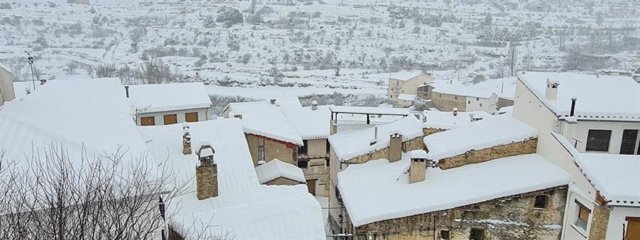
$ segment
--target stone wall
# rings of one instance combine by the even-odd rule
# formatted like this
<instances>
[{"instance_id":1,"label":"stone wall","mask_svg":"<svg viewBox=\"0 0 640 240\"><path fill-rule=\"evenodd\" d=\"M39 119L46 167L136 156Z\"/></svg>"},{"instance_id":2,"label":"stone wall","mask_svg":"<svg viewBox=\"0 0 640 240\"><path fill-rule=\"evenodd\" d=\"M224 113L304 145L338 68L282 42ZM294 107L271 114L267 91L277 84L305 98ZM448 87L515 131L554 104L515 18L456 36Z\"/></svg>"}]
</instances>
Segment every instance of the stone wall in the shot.
<instances>
[{"instance_id":1,"label":"stone wall","mask_svg":"<svg viewBox=\"0 0 640 240\"><path fill-rule=\"evenodd\" d=\"M457 240L468 240L472 228L484 229L484 240L491 240L507 239L514 240L556 240L560 238L563 215L567 193L567 188L565 186L497 199L452 209L382 221L364 225L355 228L354 239L367 239L371 237L375 239L440 239L440 230L449 230L450 239ZM549 199L547 208L542 209L534 208L535 197L539 195L547 195ZM354 229L351 225L347 230Z\"/></svg>"},{"instance_id":2,"label":"stone wall","mask_svg":"<svg viewBox=\"0 0 640 240\"><path fill-rule=\"evenodd\" d=\"M305 179L310 180L316 180L316 185L315 187L316 191L315 196L329 196L329 178L328 180L329 174L329 168L327 165L328 160L325 158L320 159L313 159L309 160L307 164L307 168L302 170L304 171Z\"/></svg>"},{"instance_id":3,"label":"stone wall","mask_svg":"<svg viewBox=\"0 0 640 240\"><path fill-rule=\"evenodd\" d=\"M458 110L462 112L466 111L466 96L460 96L441 93L435 92L430 88L431 93L429 94L432 101L432 105L441 111L453 111L453 108L457 108Z\"/></svg>"},{"instance_id":4,"label":"stone wall","mask_svg":"<svg viewBox=\"0 0 640 240\"><path fill-rule=\"evenodd\" d=\"M294 185L303 184L305 183L301 183L294 180L282 177L279 177L264 184L269 185L287 185L289 186Z\"/></svg>"},{"instance_id":5,"label":"stone wall","mask_svg":"<svg viewBox=\"0 0 640 240\"><path fill-rule=\"evenodd\" d=\"M446 130L447 129L431 128L423 128L423 132L424 136L425 137L435 133L441 132Z\"/></svg>"},{"instance_id":6,"label":"stone wall","mask_svg":"<svg viewBox=\"0 0 640 240\"><path fill-rule=\"evenodd\" d=\"M589 240L605 240L607 232L607 228L610 214L610 209L606 207L596 205L593 210L589 236Z\"/></svg>"},{"instance_id":7,"label":"stone wall","mask_svg":"<svg viewBox=\"0 0 640 240\"><path fill-rule=\"evenodd\" d=\"M196 167L196 174L197 194L197 198L200 200L218 196L218 189L217 168L217 164L205 163Z\"/></svg>"},{"instance_id":8,"label":"stone wall","mask_svg":"<svg viewBox=\"0 0 640 240\"><path fill-rule=\"evenodd\" d=\"M514 105L514 101L509 99L502 98L498 98L498 100L496 104L496 107L499 109L503 107L512 106Z\"/></svg>"},{"instance_id":9,"label":"stone wall","mask_svg":"<svg viewBox=\"0 0 640 240\"><path fill-rule=\"evenodd\" d=\"M368 162L370 160L387 159L389 155L389 148L387 147L382 149L358 156L347 161L348 163L352 164L356 164ZM408 152L414 150L421 150L425 148L422 136L410 140L402 142L402 152Z\"/></svg>"},{"instance_id":10,"label":"stone wall","mask_svg":"<svg viewBox=\"0 0 640 240\"><path fill-rule=\"evenodd\" d=\"M259 146L264 146L265 152L265 161L271 160L275 158L282 160L281 161L289 163L297 166L297 146L290 143L287 143L264 137L251 134L245 134L248 144L251 155L255 166L257 166L258 159L259 157L258 152Z\"/></svg>"},{"instance_id":11,"label":"stone wall","mask_svg":"<svg viewBox=\"0 0 640 240\"><path fill-rule=\"evenodd\" d=\"M537 138L503 145L477 150L471 150L466 152L466 153L446 158L439 160L438 165L441 169L448 169L463 166L469 164L480 163L495 159L518 155L536 153L537 142Z\"/></svg>"}]
</instances>

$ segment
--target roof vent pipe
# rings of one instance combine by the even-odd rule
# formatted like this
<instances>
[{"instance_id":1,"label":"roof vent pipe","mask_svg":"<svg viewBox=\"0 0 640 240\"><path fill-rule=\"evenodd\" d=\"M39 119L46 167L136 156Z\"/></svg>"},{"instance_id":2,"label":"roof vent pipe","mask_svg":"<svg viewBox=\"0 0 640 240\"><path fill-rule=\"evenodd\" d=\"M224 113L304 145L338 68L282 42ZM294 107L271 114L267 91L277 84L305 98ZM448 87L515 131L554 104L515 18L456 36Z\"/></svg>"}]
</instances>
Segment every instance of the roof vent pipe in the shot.
<instances>
[{"instance_id":1,"label":"roof vent pipe","mask_svg":"<svg viewBox=\"0 0 640 240\"><path fill-rule=\"evenodd\" d=\"M453 108L453 116L457 116L458 114L458 108Z\"/></svg>"},{"instance_id":2,"label":"roof vent pipe","mask_svg":"<svg viewBox=\"0 0 640 240\"><path fill-rule=\"evenodd\" d=\"M129 98L130 94L129 96L129 86L125 86L126 97Z\"/></svg>"},{"instance_id":3,"label":"roof vent pipe","mask_svg":"<svg viewBox=\"0 0 640 240\"><path fill-rule=\"evenodd\" d=\"M312 110L317 110L318 108L318 102L315 100L313 100L311 104L312 106Z\"/></svg>"},{"instance_id":4,"label":"roof vent pipe","mask_svg":"<svg viewBox=\"0 0 640 240\"><path fill-rule=\"evenodd\" d=\"M570 115L572 118L575 114L575 108L577 99L576 97L572 97L571 102L572 100L571 104Z\"/></svg>"}]
</instances>

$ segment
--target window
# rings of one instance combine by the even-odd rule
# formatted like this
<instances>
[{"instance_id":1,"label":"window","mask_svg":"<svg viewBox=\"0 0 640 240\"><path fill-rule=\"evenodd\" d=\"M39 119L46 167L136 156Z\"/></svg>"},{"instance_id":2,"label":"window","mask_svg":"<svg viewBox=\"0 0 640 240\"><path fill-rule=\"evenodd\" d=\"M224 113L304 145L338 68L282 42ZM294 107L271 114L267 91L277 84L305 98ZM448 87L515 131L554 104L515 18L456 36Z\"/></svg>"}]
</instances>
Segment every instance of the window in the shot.
<instances>
[{"instance_id":1,"label":"window","mask_svg":"<svg viewBox=\"0 0 640 240\"><path fill-rule=\"evenodd\" d=\"M478 228L473 228L471 229L470 238L468 239L473 240L484 240L484 229Z\"/></svg>"},{"instance_id":2,"label":"window","mask_svg":"<svg viewBox=\"0 0 640 240\"><path fill-rule=\"evenodd\" d=\"M155 117L151 116L147 117L141 117L141 126L154 126L155 124Z\"/></svg>"},{"instance_id":3,"label":"window","mask_svg":"<svg viewBox=\"0 0 640 240\"><path fill-rule=\"evenodd\" d=\"M471 101L468 101L468 104L471 104Z\"/></svg>"},{"instance_id":4,"label":"window","mask_svg":"<svg viewBox=\"0 0 640 240\"><path fill-rule=\"evenodd\" d=\"M185 113L185 121L188 122L198 122L199 118L198 120L198 113L196 112L188 112L190 113Z\"/></svg>"},{"instance_id":5,"label":"window","mask_svg":"<svg viewBox=\"0 0 640 240\"><path fill-rule=\"evenodd\" d=\"M298 167L302 169L306 169L308 166L308 160L298 160L297 165Z\"/></svg>"},{"instance_id":6,"label":"window","mask_svg":"<svg viewBox=\"0 0 640 240\"><path fill-rule=\"evenodd\" d=\"M299 147L298 149L298 153L301 154L307 154L308 152L308 142L307 140L303 140L303 146Z\"/></svg>"},{"instance_id":7,"label":"window","mask_svg":"<svg viewBox=\"0 0 640 240\"><path fill-rule=\"evenodd\" d=\"M638 134L638 130L633 130L625 129L623 132L622 140L620 150L620 154L634 154L635 150L636 141Z\"/></svg>"},{"instance_id":8,"label":"window","mask_svg":"<svg viewBox=\"0 0 640 240\"><path fill-rule=\"evenodd\" d=\"M586 146L586 150L589 151L601 151L606 152L608 151L611 134L611 130L589 130L588 135Z\"/></svg>"},{"instance_id":9,"label":"window","mask_svg":"<svg viewBox=\"0 0 640 240\"><path fill-rule=\"evenodd\" d=\"M440 239L443 240L449 240L450 238L450 234L449 230L441 230L440 233Z\"/></svg>"},{"instance_id":10,"label":"window","mask_svg":"<svg viewBox=\"0 0 640 240\"><path fill-rule=\"evenodd\" d=\"M265 161L265 150L264 146L258 146L258 161Z\"/></svg>"},{"instance_id":11,"label":"window","mask_svg":"<svg viewBox=\"0 0 640 240\"><path fill-rule=\"evenodd\" d=\"M164 125L174 124L177 123L177 114L167 114L169 115L164 115Z\"/></svg>"},{"instance_id":12,"label":"window","mask_svg":"<svg viewBox=\"0 0 640 240\"><path fill-rule=\"evenodd\" d=\"M484 104L480 103L479 106L482 107L483 105Z\"/></svg>"},{"instance_id":13,"label":"window","mask_svg":"<svg viewBox=\"0 0 640 240\"><path fill-rule=\"evenodd\" d=\"M590 213L591 213L591 210L590 210L580 203L576 201L577 207L577 213L576 220L574 225L577 227L581 228L582 230L586 231Z\"/></svg>"},{"instance_id":14,"label":"window","mask_svg":"<svg viewBox=\"0 0 640 240\"><path fill-rule=\"evenodd\" d=\"M477 96L476 101L479 101L479 98Z\"/></svg>"},{"instance_id":15,"label":"window","mask_svg":"<svg viewBox=\"0 0 640 240\"><path fill-rule=\"evenodd\" d=\"M457 96L453 96L455 97L453 98L457 100L459 98Z\"/></svg>"},{"instance_id":16,"label":"window","mask_svg":"<svg viewBox=\"0 0 640 240\"><path fill-rule=\"evenodd\" d=\"M539 208L541 209L546 208L548 207L548 203L549 197L546 195L539 195L535 197L534 206L534 208Z\"/></svg>"}]
</instances>

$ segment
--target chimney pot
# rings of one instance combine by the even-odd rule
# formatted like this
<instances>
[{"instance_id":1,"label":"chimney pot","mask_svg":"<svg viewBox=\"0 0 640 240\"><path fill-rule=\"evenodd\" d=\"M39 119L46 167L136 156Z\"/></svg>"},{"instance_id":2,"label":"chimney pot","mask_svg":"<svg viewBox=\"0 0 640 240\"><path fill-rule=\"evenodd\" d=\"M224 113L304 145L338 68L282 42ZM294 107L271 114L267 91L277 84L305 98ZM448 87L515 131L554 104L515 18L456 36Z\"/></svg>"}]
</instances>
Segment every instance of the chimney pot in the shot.
<instances>
[{"instance_id":1,"label":"chimney pot","mask_svg":"<svg viewBox=\"0 0 640 240\"><path fill-rule=\"evenodd\" d=\"M390 162L394 162L398 161L402 159L402 135L398 133L395 133L390 135L390 139L388 153L388 159Z\"/></svg>"},{"instance_id":2,"label":"chimney pot","mask_svg":"<svg viewBox=\"0 0 640 240\"><path fill-rule=\"evenodd\" d=\"M197 153L200 161L200 165L196 167L196 177L197 197L199 200L203 200L209 198L218 196L217 164L214 161L213 157L215 150L208 144L203 144L199 149Z\"/></svg>"},{"instance_id":3,"label":"chimney pot","mask_svg":"<svg viewBox=\"0 0 640 240\"><path fill-rule=\"evenodd\" d=\"M183 154L186 155L192 154L191 137L189 129L189 126L185 124L184 126L183 124Z\"/></svg>"},{"instance_id":4,"label":"chimney pot","mask_svg":"<svg viewBox=\"0 0 640 240\"><path fill-rule=\"evenodd\" d=\"M559 84L556 80L554 80L547 78L546 97L549 100L553 101L557 99Z\"/></svg>"},{"instance_id":5,"label":"chimney pot","mask_svg":"<svg viewBox=\"0 0 640 240\"><path fill-rule=\"evenodd\" d=\"M415 150L410 153L411 157L411 161L409 171L409 179L411 184L424 181L426 179L426 175L427 167L431 165L431 161L427 159L427 153L423 150Z\"/></svg>"}]
</instances>

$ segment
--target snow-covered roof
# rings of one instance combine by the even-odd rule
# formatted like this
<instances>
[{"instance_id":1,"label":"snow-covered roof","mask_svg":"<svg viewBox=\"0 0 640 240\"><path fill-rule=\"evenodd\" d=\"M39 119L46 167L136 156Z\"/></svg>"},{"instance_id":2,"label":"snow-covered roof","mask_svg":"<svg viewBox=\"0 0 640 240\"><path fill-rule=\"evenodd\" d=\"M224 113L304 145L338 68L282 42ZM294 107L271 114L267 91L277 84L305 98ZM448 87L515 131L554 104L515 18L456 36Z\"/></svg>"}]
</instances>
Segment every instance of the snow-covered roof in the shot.
<instances>
[{"instance_id":1,"label":"snow-covered roof","mask_svg":"<svg viewBox=\"0 0 640 240\"><path fill-rule=\"evenodd\" d=\"M0 112L0 148L6 151L6 157L21 163L28 162L23 160L30 160L35 154L41 154L53 145L62 146L67 152L71 162L81 161L83 151L89 156L104 154L114 154L119 150L127 150L128 154L136 157L148 150L134 122L129 101L126 99L124 89L119 79L87 79L80 80L51 81L41 86L31 94L19 99L6 103Z\"/></svg>"},{"instance_id":2,"label":"snow-covered roof","mask_svg":"<svg viewBox=\"0 0 640 240\"><path fill-rule=\"evenodd\" d=\"M637 185L640 181L640 155L624 155L600 153L578 153L575 157L578 164L593 185L608 201L608 205L619 206L627 206L640 207L640 189Z\"/></svg>"},{"instance_id":3,"label":"snow-covered roof","mask_svg":"<svg viewBox=\"0 0 640 240\"><path fill-rule=\"evenodd\" d=\"M189 124L193 143L206 142L215 149L214 161L217 165L218 175L218 196L198 201L195 191L195 169L199 162L195 153L200 147L193 144L194 154L182 155L182 126L178 124L162 126L140 127L153 156L158 159L167 159L164 164L166 168L171 170L175 177L174 184L180 186L186 183L189 188L187 193L171 200L168 204L170 224L180 230L199 232L205 230L217 233L229 233L231 238L242 239L296 239L300 236L311 239L325 239L321 207L313 196L309 194L305 185L289 186L266 186L260 184L244 134L242 123L237 119L219 119Z\"/></svg>"},{"instance_id":4,"label":"snow-covered roof","mask_svg":"<svg viewBox=\"0 0 640 240\"><path fill-rule=\"evenodd\" d=\"M242 117L241 121L243 124L245 132L282 141L296 144L302 146L303 142L299 133L290 125L280 107L269 103L270 102L244 102L242 103L230 103L228 107L231 109L230 118L240 114Z\"/></svg>"},{"instance_id":5,"label":"snow-covered roof","mask_svg":"<svg viewBox=\"0 0 640 240\"><path fill-rule=\"evenodd\" d=\"M32 92L34 87L34 83L30 81L14 81L13 84L15 95L15 99L20 99L28 95L27 92L28 91ZM39 82L35 82L35 89L37 89L41 86Z\"/></svg>"},{"instance_id":6,"label":"snow-covered roof","mask_svg":"<svg viewBox=\"0 0 640 240\"><path fill-rule=\"evenodd\" d=\"M437 168L427 168L426 173L426 181L410 184L407 172L410 165L409 153L405 153L401 161L391 163L385 159L376 160L361 164L353 164L338 174L338 187L352 223L356 226L360 226L375 222L454 208L504 197L566 185L569 181L569 175L561 169L537 154L515 156L444 170Z\"/></svg>"},{"instance_id":7,"label":"snow-covered roof","mask_svg":"<svg viewBox=\"0 0 640 240\"><path fill-rule=\"evenodd\" d=\"M331 113L328 106L320 106L315 110L310 107L301 107L297 108L289 107L281 107L280 107L290 125L296 129L301 138L305 140L312 139L326 139L330 134L330 127L331 129L330 121Z\"/></svg>"},{"instance_id":8,"label":"snow-covered roof","mask_svg":"<svg viewBox=\"0 0 640 240\"><path fill-rule=\"evenodd\" d=\"M472 89L483 89L494 93L501 98L513 100L515 96L517 77L506 77L508 78L491 79L469 86Z\"/></svg>"},{"instance_id":9,"label":"snow-covered roof","mask_svg":"<svg viewBox=\"0 0 640 240\"><path fill-rule=\"evenodd\" d=\"M416 99L416 95L414 94L399 94L398 99L401 100L408 101L412 101Z\"/></svg>"},{"instance_id":10,"label":"snow-covered roof","mask_svg":"<svg viewBox=\"0 0 640 240\"><path fill-rule=\"evenodd\" d=\"M433 87L433 92L438 93L453 95L469 97L490 98L494 94L493 89L486 89L485 87L478 85L464 85L456 81L439 81L429 84L429 85Z\"/></svg>"},{"instance_id":11,"label":"snow-covered roof","mask_svg":"<svg viewBox=\"0 0 640 240\"><path fill-rule=\"evenodd\" d=\"M417 70L419 71L403 71L399 72L391 73L389 78L392 79L394 79L404 81L410 80L424 73L422 73L422 71Z\"/></svg>"},{"instance_id":12,"label":"snow-covered roof","mask_svg":"<svg viewBox=\"0 0 640 240\"><path fill-rule=\"evenodd\" d=\"M133 85L129 86L130 98L137 113L144 113L159 112L195 109L210 108L212 104L206 89L203 83L173 83L171 84L157 84Z\"/></svg>"},{"instance_id":13,"label":"snow-covered roof","mask_svg":"<svg viewBox=\"0 0 640 240\"><path fill-rule=\"evenodd\" d=\"M330 109L333 112L343 113L358 114L367 114L390 115L402 115L407 116L412 113L406 108L394 108L372 107L366 107L344 106L331 106Z\"/></svg>"},{"instance_id":14,"label":"snow-covered roof","mask_svg":"<svg viewBox=\"0 0 640 240\"><path fill-rule=\"evenodd\" d=\"M634 81L631 77L623 76L604 76L576 73L532 72L524 72L519 74L519 78L525 86L529 89L536 95L538 99L559 117L569 117L573 97L577 98L575 110L575 118L583 120L635 121L640 121L640 85ZM552 101L546 98L546 91L547 79L558 82L557 99Z\"/></svg>"},{"instance_id":15,"label":"snow-covered roof","mask_svg":"<svg viewBox=\"0 0 640 240\"><path fill-rule=\"evenodd\" d=\"M509 116L497 116L492 118L474 122L462 127L456 128L446 131L435 133L425 137L424 142L428 149L429 159L436 161L446 158L462 154L470 150L478 150L511 143L523 141L537 137L537 130Z\"/></svg>"},{"instance_id":16,"label":"snow-covered roof","mask_svg":"<svg viewBox=\"0 0 640 240\"><path fill-rule=\"evenodd\" d=\"M288 163L282 161L278 159L274 159L256 167L257 176L261 184L264 184L276 179L282 177L296 181L301 183L305 183L306 181L303 171L298 167Z\"/></svg>"},{"instance_id":17,"label":"snow-covered roof","mask_svg":"<svg viewBox=\"0 0 640 240\"><path fill-rule=\"evenodd\" d=\"M465 112L458 112L456 116L454 116L453 112L429 111L424 111L423 113L426 121L422 123L423 128L427 128L450 129L468 125L472 122L472 118L477 121L483 119L488 119L494 116L483 111Z\"/></svg>"},{"instance_id":18,"label":"snow-covered roof","mask_svg":"<svg viewBox=\"0 0 640 240\"><path fill-rule=\"evenodd\" d=\"M408 116L396 121L375 126L363 129L341 132L330 136L329 141L333 150L340 161L346 161L358 156L388 147L391 134L398 133L402 135L403 141L407 141L422 136L422 128L419 121L413 116ZM375 140L375 144L370 143ZM376 127L377 129L377 138L376 135Z\"/></svg>"}]
</instances>

